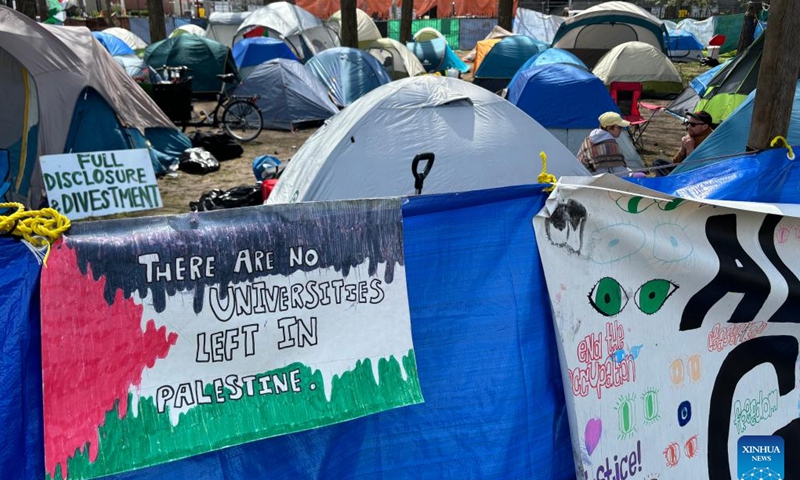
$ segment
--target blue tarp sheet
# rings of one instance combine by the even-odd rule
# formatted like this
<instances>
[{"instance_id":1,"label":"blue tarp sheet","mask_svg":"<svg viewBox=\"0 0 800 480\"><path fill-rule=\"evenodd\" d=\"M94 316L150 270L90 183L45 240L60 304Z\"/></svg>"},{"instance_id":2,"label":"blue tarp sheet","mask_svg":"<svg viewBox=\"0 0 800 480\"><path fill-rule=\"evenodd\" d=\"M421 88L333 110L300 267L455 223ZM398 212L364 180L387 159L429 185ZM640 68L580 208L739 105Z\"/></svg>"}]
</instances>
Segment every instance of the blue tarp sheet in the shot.
<instances>
[{"instance_id":1,"label":"blue tarp sheet","mask_svg":"<svg viewBox=\"0 0 800 480\"><path fill-rule=\"evenodd\" d=\"M134 55L135 53L124 41L112 35L101 32L93 31L92 34L106 49L112 56L123 55Z\"/></svg>"},{"instance_id":2,"label":"blue tarp sheet","mask_svg":"<svg viewBox=\"0 0 800 480\"><path fill-rule=\"evenodd\" d=\"M525 186L477 192L410 198L403 208L405 257L413 335L424 404L392 410L337 425L256 442L108 478L113 480L362 479L574 478L574 466L550 309L531 221L546 199L541 186ZM24 246L0 236L0 261L6 254L17 263L0 271L6 287L0 295L0 316L7 327L0 374L6 394L1 400L0 420L13 427L0 439L0 478L40 478L44 470L42 454L42 411L38 303L38 266Z\"/></svg>"}]
</instances>

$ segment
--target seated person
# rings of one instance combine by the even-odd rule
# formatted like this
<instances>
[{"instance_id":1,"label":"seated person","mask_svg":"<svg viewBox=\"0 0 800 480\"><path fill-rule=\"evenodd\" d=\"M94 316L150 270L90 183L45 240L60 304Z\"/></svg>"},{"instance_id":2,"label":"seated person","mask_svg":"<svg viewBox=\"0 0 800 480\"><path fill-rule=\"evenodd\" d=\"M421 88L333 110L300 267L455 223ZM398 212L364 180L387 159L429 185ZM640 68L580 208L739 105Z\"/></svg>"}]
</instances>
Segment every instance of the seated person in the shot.
<instances>
[{"instance_id":1,"label":"seated person","mask_svg":"<svg viewBox=\"0 0 800 480\"><path fill-rule=\"evenodd\" d=\"M699 111L695 113L687 113L685 123L687 134L681 138L681 147L673 158L673 163L680 163L700 145L712 132L712 118L710 114L704 111Z\"/></svg>"},{"instance_id":2,"label":"seated person","mask_svg":"<svg viewBox=\"0 0 800 480\"><path fill-rule=\"evenodd\" d=\"M628 170L624 157L616 140L622 132L624 128L629 126L630 122L626 121L617 112L606 112L599 117L600 127L591 131L589 135L583 142L578 152L577 157L586 168L594 174L623 172Z\"/></svg>"}]
</instances>

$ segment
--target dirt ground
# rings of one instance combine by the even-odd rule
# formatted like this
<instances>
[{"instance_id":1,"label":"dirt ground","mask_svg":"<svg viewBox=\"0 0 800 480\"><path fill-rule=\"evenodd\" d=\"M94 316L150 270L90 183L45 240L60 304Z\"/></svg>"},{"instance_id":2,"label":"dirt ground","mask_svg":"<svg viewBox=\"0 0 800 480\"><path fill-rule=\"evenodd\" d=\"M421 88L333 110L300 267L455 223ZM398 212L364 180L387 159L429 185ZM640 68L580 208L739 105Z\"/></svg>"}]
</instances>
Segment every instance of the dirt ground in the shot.
<instances>
[{"instance_id":1,"label":"dirt ground","mask_svg":"<svg viewBox=\"0 0 800 480\"><path fill-rule=\"evenodd\" d=\"M308 137L315 133L315 128L290 132L264 130L257 140L243 145L244 153L240 158L223 162L219 171L204 175L193 175L179 171L160 178L158 183L164 205L161 209L142 212L137 212L134 216L179 214L190 212L189 202L198 200L203 193L215 189L225 190L237 186L254 184L256 180L252 170L252 161L255 157L266 154L275 156L284 161L289 160ZM653 117L644 134L644 150L641 154L647 166L656 158L662 156L669 158L679 149L681 137L686 133L679 120L664 112L660 112ZM693 78L708 68L696 63L692 64L675 64L684 79L684 86ZM648 103L667 105L668 100L647 99Z\"/></svg>"}]
</instances>

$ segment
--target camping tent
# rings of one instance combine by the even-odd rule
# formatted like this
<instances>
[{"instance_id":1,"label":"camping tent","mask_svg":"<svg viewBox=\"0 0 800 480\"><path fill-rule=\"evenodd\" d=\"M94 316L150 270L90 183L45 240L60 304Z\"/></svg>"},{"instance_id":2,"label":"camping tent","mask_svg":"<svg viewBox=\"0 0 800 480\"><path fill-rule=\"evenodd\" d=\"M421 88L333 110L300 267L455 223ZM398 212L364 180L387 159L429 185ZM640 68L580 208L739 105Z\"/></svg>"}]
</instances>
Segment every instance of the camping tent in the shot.
<instances>
[{"instance_id":1,"label":"camping tent","mask_svg":"<svg viewBox=\"0 0 800 480\"><path fill-rule=\"evenodd\" d=\"M497 25L496 24L483 40L488 40L497 39L498 41L503 38L513 35L514 33L508 31ZM477 43L475 48L473 48L466 56L462 57L465 62L472 62L475 60L477 53L477 47L480 42Z\"/></svg>"},{"instance_id":2,"label":"camping tent","mask_svg":"<svg viewBox=\"0 0 800 480\"><path fill-rule=\"evenodd\" d=\"M421 42L430 41L439 38L445 39L444 35L436 29L432 27L423 27L413 35L414 42Z\"/></svg>"},{"instance_id":3,"label":"camping tent","mask_svg":"<svg viewBox=\"0 0 800 480\"><path fill-rule=\"evenodd\" d=\"M285 43L277 39L266 37L256 37L252 38L246 38L236 43L231 51L236 65L242 78L247 77L255 66L276 58L282 58L297 61L297 58Z\"/></svg>"},{"instance_id":4,"label":"camping tent","mask_svg":"<svg viewBox=\"0 0 800 480\"><path fill-rule=\"evenodd\" d=\"M118 27L110 27L102 31L103 33L115 36L124 42L133 50L138 54L143 52L147 45L147 43L131 31Z\"/></svg>"},{"instance_id":5,"label":"camping tent","mask_svg":"<svg viewBox=\"0 0 800 480\"><path fill-rule=\"evenodd\" d=\"M722 123L756 87L760 68L765 36L758 36L747 50L733 59L729 64L718 72L709 82L705 93L697 104L697 110L704 110L711 114L715 123Z\"/></svg>"},{"instance_id":6,"label":"camping tent","mask_svg":"<svg viewBox=\"0 0 800 480\"><path fill-rule=\"evenodd\" d=\"M510 80L523 64L530 58L548 48L547 44L523 35L513 35L501 39L495 43L482 59L482 61L478 62L481 51L479 46L476 58L476 68L473 82L491 91L497 91L505 88ZM479 45L483 42L492 42L496 40L482 40Z\"/></svg>"},{"instance_id":7,"label":"camping tent","mask_svg":"<svg viewBox=\"0 0 800 480\"><path fill-rule=\"evenodd\" d=\"M600 114L610 111L619 112L605 85L593 74L578 66L571 64L562 63L534 66L520 71L509 85L507 99L544 127L573 153L577 154L583 141L593 129L598 128ZM632 168L643 168L640 156L628 135L623 134L618 139L628 166Z\"/></svg>"},{"instance_id":8,"label":"camping tent","mask_svg":"<svg viewBox=\"0 0 800 480\"><path fill-rule=\"evenodd\" d=\"M93 31L92 34L97 40L112 56L121 55L134 55L135 51L122 40L113 35L103 32Z\"/></svg>"},{"instance_id":9,"label":"camping tent","mask_svg":"<svg viewBox=\"0 0 800 480\"><path fill-rule=\"evenodd\" d=\"M726 62L716 66L695 77L685 89L671 103L664 108L666 112L680 119L684 119L687 112L692 112L697 111L697 105L700 99L704 94L711 79L732 60Z\"/></svg>"},{"instance_id":10,"label":"camping tent","mask_svg":"<svg viewBox=\"0 0 800 480\"><path fill-rule=\"evenodd\" d=\"M569 52L565 50L557 48L550 48L535 55L527 60L517 71L508 84L514 83L517 76L522 72L530 68L540 66L552 64L569 64L577 66L587 71L590 71L581 60Z\"/></svg>"},{"instance_id":11,"label":"camping tent","mask_svg":"<svg viewBox=\"0 0 800 480\"><path fill-rule=\"evenodd\" d=\"M338 112L338 108L329 99L325 86L302 64L294 60L279 58L257 65L237 90L237 94L248 96L254 94L260 95L258 102L266 128L289 130L303 123L325 120Z\"/></svg>"},{"instance_id":12,"label":"camping tent","mask_svg":"<svg viewBox=\"0 0 800 480\"><path fill-rule=\"evenodd\" d=\"M156 69L165 65L170 66L188 66L192 77L192 93L215 93L220 91L222 83L215 75L226 73L235 73L238 77L238 71L231 55L231 49L220 43L213 40L195 35L178 35L152 44L146 48L144 59L147 64Z\"/></svg>"},{"instance_id":13,"label":"camping tent","mask_svg":"<svg viewBox=\"0 0 800 480\"><path fill-rule=\"evenodd\" d=\"M693 34L689 32L680 30L674 30L669 32L667 38L668 44L669 58L675 62L686 62L699 61L703 59L703 46Z\"/></svg>"},{"instance_id":14,"label":"camping tent","mask_svg":"<svg viewBox=\"0 0 800 480\"><path fill-rule=\"evenodd\" d=\"M361 50L345 47L338 47L322 52L311 59L305 66L324 84L328 91L339 106L345 107L372 90L391 81L386 71L376 58Z\"/></svg>"},{"instance_id":15,"label":"camping tent","mask_svg":"<svg viewBox=\"0 0 800 480\"><path fill-rule=\"evenodd\" d=\"M377 59L383 66L393 81L394 80L424 74L425 70L417 57L405 46L396 40L388 38L383 38L370 43L364 50Z\"/></svg>"},{"instance_id":16,"label":"camping tent","mask_svg":"<svg viewBox=\"0 0 800 480\"><path fill-rule=\"evenodd\" d=\"M285 41L299 59L306 61L314 55L328 48L339 46L338 36L311 13L297 6L284 1L269 4L256 10L244 20L237 31L234 42L244 37L261 36L267 36Z\"/></svg>"},{"instance_id":17,"label":"camping tent","mask_svg":"<svg viewBox=\"0 0 800 480\"><path fill-rule=\"evenodd\" d=\"M370 16L360 9L356 9L358 48L363 49L373 41L383 38L379 30ZM341 11L339 10L332 15L328 20L327 25L339 35L341 27Z\"/></svg>"},{"instance_id":18,"label":"camping tent","mask_svg":"<svg viewBox=\"0 0 800 480\"><path fill-rule=\"evenodd\" d=\"M608 86L613 82L634 82L643 83L643 90L651 95L661 96L680 93L682 89L682 77L668 57L651 45L641 42L626 42L613 48L600 59L592 72Z\"/></svg>"},{"instance_id":19,"label":"camping tent","mask_svg":"<svg viewBox=\"0 0 800 480\"><path fill-rule=\"evenodd\" d=\"M146 139L152 143L151 155L157 172L164 172L166 163L177 159L177 155L191 145L140 87L133 82L85 28L42 25L11 9L0 6L0 65L0 78L5 100L0 115L0 149L9 151L11 189L5 199L38 207L44 191L38 161L41 155L135 148L146 148Z\"/></svg>"},{"instance_id":20,"label":"camping tent","mask_svg":"<svg viewBox=\"0 0 800 480\"><path fill-rule=\"evenodd\" d=\"M208 26L206 30L206 37L228 46L231 46L234 38L239 27L250 14L250 12L212 12L208 19Z\"/></svg>"},{"instance_id":21,"label":"camping tent","mask_svg":"<svg viewBox=\"0 0 800 480\"><path fill-rule=\"evenodd\" d=\"M411 170L412 159L421 152L435 153L435 161L425 182L423 193L439 193L472 190L536 182L541 169L540 151L547 153L548 171L558 177L565 175L588 175L587 171L568 150L541 126L510 103L486 90L458 79L435 76L420 76L395 81L371 92L331 119L304 143L293 157L267 201L274 203L413 195L415 182Z\"/></svg>"},{"instance_id":22,"label":"camping tent","mask_svg":"<svg viewBox=\"0 0 800 480\"><path fill-rule=\"evenodd\" d=\"M206 32L203 28L196 25L188 23L180 26L174 29L169 36L170 38L178 36L187 34L200 36L205 38Z\"/></svg>"},{"instance_id":23,"label":"camping tent","mask_svg":"<svg viewBox=\"0 0 800 480\"><path fill-rule=\"evenodd\" d=\"M688 171L720 160L724 157L745 152L750 130L756 89L753 90L739 106L714 131L711 135L688 156L684 162L675 169L675 173ZM800 82L797 83L795 91L788 131L786 138L790 145L800 145Z\"/></svg>"},{"instance_id":24,"label":"camping tent","mask_svg":"<svg viewBox=\"0 0 800 480\"><path fill-rule=\"evenodd\" d=\"M547 43L551 44L559 28L567 19L561 16L544 14L533 10L518 7L513 22L513 33L518 34L526 35Z\"/></svg>"},{"instance_id":25,"label":"camping tent","mask_svg":"<svg viewBox=\"0 0 800 480\"><path fill-rule=\"evenodd\" d=\"M594 67L599 58L611 49L625 42L634 41L646 43L665 53L667 49L664 40L666 30L661 20L634 4L621 1L608 1L587 9L565 21L559 28L553 42L553 46L571 51L590 67Z\"/></svg>"},{"instance_id":26,"label":"camping tent","mask_svg":"<svg viewBox=\"0 0 800 480\"><path fill-rule=\"evenodd\" d=\"M427 72L441 72L453 68L458 70L462 73L467 73L469 68L455 53L449 46L444 38L436 38L432 40L412 42L407 43L407 47L418 59Z\"/></svg>"}]
</instances>

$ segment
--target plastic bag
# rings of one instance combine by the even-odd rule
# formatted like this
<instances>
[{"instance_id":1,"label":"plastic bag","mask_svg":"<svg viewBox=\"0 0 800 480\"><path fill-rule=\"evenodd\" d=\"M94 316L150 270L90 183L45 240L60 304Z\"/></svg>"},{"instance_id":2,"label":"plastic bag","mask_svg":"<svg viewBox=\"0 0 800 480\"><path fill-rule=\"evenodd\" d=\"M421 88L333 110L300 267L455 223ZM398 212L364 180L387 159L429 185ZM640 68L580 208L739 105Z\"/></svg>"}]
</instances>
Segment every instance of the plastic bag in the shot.
<instances>
[{"instance_id":1,"label":"plastic bag","mask_svg":"<svg viewBox=\"0 0 800 480\"><path fill-rule=\"evenodd\" d=\"M218 160L209 152L202 148L190 148L181 153L179 161L179 169L185 172L193 174L203 174L218 171L220 167Z\"/></svg>"}]
</instances>

